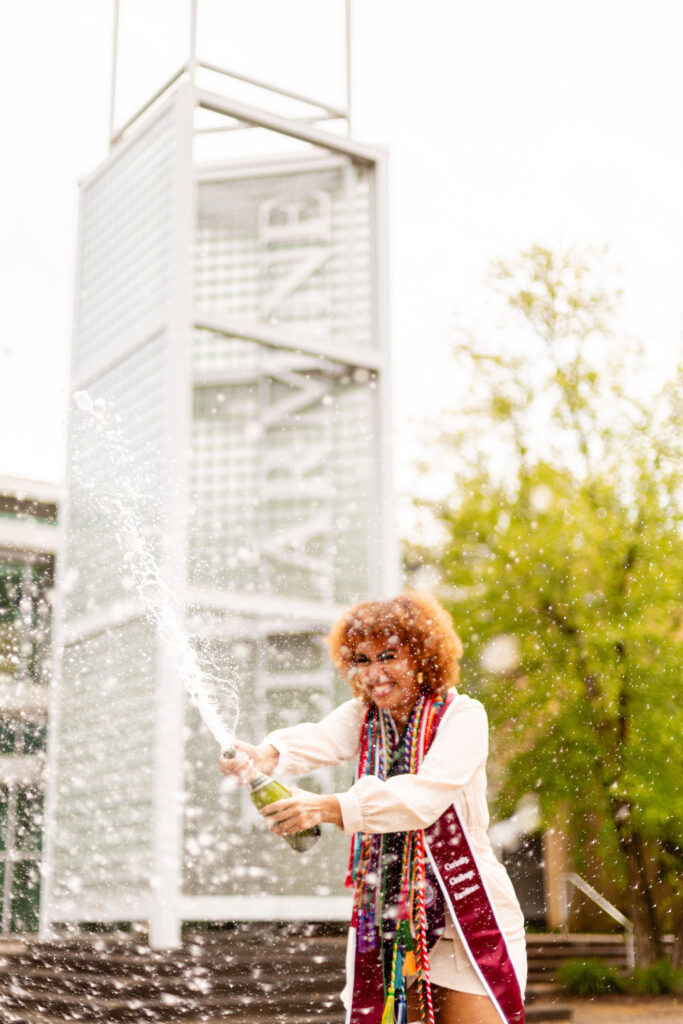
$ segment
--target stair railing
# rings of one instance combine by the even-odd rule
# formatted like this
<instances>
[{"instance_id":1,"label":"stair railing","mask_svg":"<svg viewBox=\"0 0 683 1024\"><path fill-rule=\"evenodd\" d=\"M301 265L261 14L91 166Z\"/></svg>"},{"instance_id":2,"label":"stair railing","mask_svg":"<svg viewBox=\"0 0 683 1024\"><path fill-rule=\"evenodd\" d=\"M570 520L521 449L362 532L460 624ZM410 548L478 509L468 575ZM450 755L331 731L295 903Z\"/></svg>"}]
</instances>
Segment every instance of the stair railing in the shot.
<instances>
[{"instance_id":1,"label":"stair railing","mask_svg":"<svg viewBox=\"0 0 683 1024\"><path fill-rule=\"evenodd\" d=\"M627 918L608 900L584 879L576 873L563 873L562 903L562 934L569 934L569 914L571 902L571 896L570 885L579 890L602 910L616 921L625 931L625 943L628 969L633 970L635 965L634 930L632 922Z\"/></svg>"}]
</instances>

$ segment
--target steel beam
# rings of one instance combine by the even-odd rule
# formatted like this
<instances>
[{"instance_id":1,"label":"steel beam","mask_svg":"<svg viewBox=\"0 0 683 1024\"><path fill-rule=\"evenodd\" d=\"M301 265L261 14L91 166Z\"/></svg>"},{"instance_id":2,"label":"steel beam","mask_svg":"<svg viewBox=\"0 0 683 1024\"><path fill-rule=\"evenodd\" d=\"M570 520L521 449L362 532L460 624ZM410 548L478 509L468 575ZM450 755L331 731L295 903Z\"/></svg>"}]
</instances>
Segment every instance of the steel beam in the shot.
<instances>
[{"instance_id":1,"label":"steel beam","mask_svg":"<svg viewBox=\"0 0 683 1024\"><path fill-rule=\"evenodd\" d=\"M266 111L262 109L234 99L229 99L211 91L198 88L198 104L201 108L265 128L278 134L298 139L317 147L346 155L358 161L373 166L382 156L382 151L374 147L359 143L345 137L339 136Z\"/></svg>"},{"instance_id":2,"label":"steel beam","mask_svg":"<svg viewBox=\"0 0 683 1024\"><path fill-rule=\"evenodd\" d=\"M347 111L324 103L307 96L246 75L229 70L213 64L201 61L198 66L203 69L229 77L249 85L266 90L296 101L322 110L338 119L347 119Z\"/></svg>"},{"instance_id":3,"label":"steel beam","mask_svg":"<svg viewBox=\"0 0 683 1024\"><path fill-rule=\"evenodd\" d=\"M385 365L385 354L373 349L362 349L357 346L336 345L317 340L304 338L300 335L290 335L277 328L273 328L265 324L248 324L235 320L218 312L204 312L195 311L194 322L195 328L207 330L227 336L243 339L294 352L317 356L345 365L379 372Z\"/></svg>"}]
</instances>

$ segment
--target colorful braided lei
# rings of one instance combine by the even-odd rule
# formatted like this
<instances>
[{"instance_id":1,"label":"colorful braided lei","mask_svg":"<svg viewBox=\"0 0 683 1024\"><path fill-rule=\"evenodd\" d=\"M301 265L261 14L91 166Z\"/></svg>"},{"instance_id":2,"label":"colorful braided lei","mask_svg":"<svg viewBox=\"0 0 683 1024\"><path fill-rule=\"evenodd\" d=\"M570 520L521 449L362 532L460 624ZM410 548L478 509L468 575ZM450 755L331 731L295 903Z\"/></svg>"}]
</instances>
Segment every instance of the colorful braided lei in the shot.
<instances>
[{"instance_id":1,"label":"colorful braided lei","mask_svg":"<svg viewBox=\"0 0 683 1024\"><path fill-rule=\"evenodd\" d=\"M435 1024L430 982L425 901L425 860L424 831L418 830L404 833L402 848L399 894L389 976L385 978L385 1003L381 1024L406 1024L406 977L417 974L419 1006L423 1024ZM382 863L383 839L381 834L355 833L351 847L348 884L353 885L358 951L367 952L381 946L384 907L388 904ZM370 703L366 712L358 764L358 779L371 774L385 780L399 740L390 714ZM444 699L444 694L423 690L419 695L403 736L402 774L415 774L429 745Z\"/></svg>"}]
</instances>

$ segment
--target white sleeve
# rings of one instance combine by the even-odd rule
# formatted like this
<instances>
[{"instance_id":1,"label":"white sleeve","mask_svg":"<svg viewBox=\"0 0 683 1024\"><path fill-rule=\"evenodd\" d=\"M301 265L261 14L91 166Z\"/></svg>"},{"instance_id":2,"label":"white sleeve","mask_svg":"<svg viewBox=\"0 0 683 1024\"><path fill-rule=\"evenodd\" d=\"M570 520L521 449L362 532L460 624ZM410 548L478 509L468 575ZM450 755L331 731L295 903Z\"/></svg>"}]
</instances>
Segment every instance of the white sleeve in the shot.
<instances>
[{"instance_id":1,"label":"white sleeve","mask_svg":"<svg viewBox=\"0 0 683 1024\"><path fill-rule=\"evenodd\" d=\"M275 747L279 754L277 770L286 775L300 775L321 767L343 764L354 758L358 753L361 728L366 706L356 698L343 703L318 723L302 723L293 727L273 731L262 741Z\"/></svg>"},{"instance_id":2,"label":"white sleeve","mask_svg":"<svg viewBox=\"0 0 683 1024\"><path fill-rule=\"evenodd\" d=\"M384 781L372 775L362 777L345 793L336 794L340 803L344 832L351 833L356 831L379 833L414 830L428 827L453 803L456 792L470 781L475 773L486 761L488 750L488 726L486 712L478 701L460 696L446 711L430 748L416 774L396 775Z\"/></svg>"}]
</instances>

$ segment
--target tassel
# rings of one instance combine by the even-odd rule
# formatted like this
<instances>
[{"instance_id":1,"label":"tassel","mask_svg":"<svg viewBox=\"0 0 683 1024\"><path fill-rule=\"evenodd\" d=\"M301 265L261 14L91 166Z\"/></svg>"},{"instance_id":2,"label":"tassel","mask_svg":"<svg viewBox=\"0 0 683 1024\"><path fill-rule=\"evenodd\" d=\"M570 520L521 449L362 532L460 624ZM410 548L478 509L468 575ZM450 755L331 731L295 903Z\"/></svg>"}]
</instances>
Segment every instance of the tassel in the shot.
<instances>
[{"instance_id":1,"label":"tassel","mask_svg":"<svg viewBox=\"0 0 683 1024\"><path fill-rule=\"evenodd\" d=\"M404 951L403 956L402 975L404 976L417 974L418 972L414 951L414 942L409 921L406 917L401 920L399 926L399 933L403 943L403 947Z\"/></svg>"},{"instance_id":2,"label":"tassel","mask_svg":"<svg viewBox=\"0 0 683 1024\"><path fill-rule=\"evenodd\" d=\"M418 974L418 970L413 949L406 951L403 967L403 975L405 976Z\"/></svg>"},{"instance_id":3,"label":"tassel","mask_svg":"<svg viewBox=\"0 0 683 1024\"><path fill-rule=\"evenodd\" d=\"M396 1003L395 1017L394 1024L406 1024L407 1020L407 1007L405 993L401 992L398 996Z\"/></svg>"},{"instance_id":4,"label":"tassel","mask_svg":"<svg viewBox=\"0 0 683 1024\"><path fill-rule=\"evenodd\" d=\"M394 1024L394 1015L395 999L394 990L390 989L386 1000L381 1020L381 1024Z\"/></svg>"}]
</instances>

